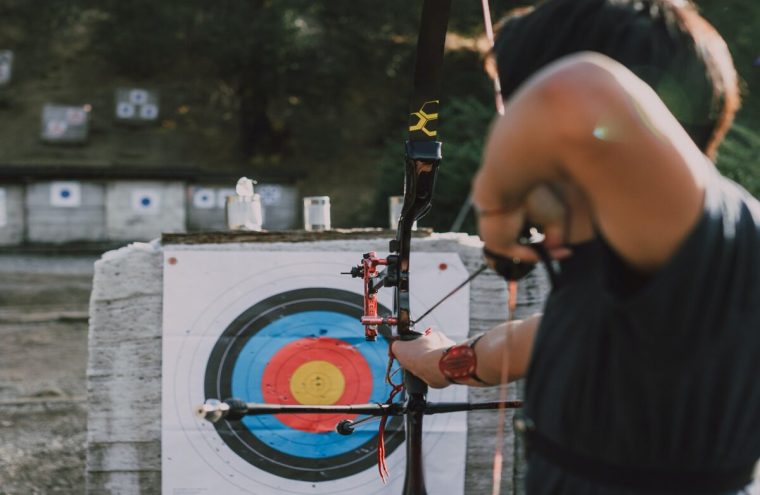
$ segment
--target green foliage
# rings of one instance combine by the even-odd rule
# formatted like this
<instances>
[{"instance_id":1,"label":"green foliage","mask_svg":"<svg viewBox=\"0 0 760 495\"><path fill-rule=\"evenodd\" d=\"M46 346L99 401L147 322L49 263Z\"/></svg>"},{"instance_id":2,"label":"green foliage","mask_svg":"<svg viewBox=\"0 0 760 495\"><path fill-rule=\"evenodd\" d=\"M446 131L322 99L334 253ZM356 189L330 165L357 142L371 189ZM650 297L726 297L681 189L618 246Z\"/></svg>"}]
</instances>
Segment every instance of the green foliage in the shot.
<instances>
[{"instance_id":1,"label":"green foliage","mask_svg":"<svg viewBox=\"0 0 760 495\"><path fill-rule=\"evenodd\" d=\"M760 57L760 4L755 0L696 0L702 15L715 26L725 39L731 52L738 73L742 81L743 107L737 117L737 121L748 126L756 126L760 119L760 99L757 95L760 91L760 67L757 62Z\"/></svg>"},{"instance_id":2,"label":"green foliage","mask_svg":"<svg viewBox=\"0 0 760 495\"><path fill-rule=\"evenodd\" d=\"M722 173L740 184L756 197L760 198L760 133L747 127L736 124L732 128L720 149L718 159L718 166Z\"/></svg>"},{"instance_id":3,"label":"green foliage","mask_svg":"<svg viewBox=\"0 0 760 495\"><path fill-rule=\"evenodd\" d=\"M224 156L219 161L246 168L246 174L276 174L284 169L302 174L303 181L318 189L328 182L354 181L350 196L357 200L341 225L386 225L387 196L401 194L403 175L403 134L411 91L420 2L385 0L378 5L346 0L220 0L213 2L202 0L69 0L65 2L42 2L38 0L0 0L0 48L11 48L19 54L14 72L20 80L50 81L62 85L50 94L66 95L65 84L77 84L66 72L75 70L104 88L127 83L168 89L162 102L184 108L184 113L170 115L179 132L191 129L208 140L202 147ZM468 48L483 31L480 2L459 1L452 4L450 45L460 48L447 50L443 72L441 122L444 154L432 212L421 223L441 231L449 230L468 193L492 110L491 91L479 55ZM755 169L759 151L757 125L760 120L760 68L755 63L760 54L760 4L755 0L696 0L706 18L725 35L743 82L744 107L720 154L719 167L758 195L760 175ZM494 22L509 9L537 0L491 0ZM199 163L216 161L214 157L198 156ZM464 228L473 231L472 215ZM199 146L187 155L201 155Z\"/></svg>"}]
</instances>

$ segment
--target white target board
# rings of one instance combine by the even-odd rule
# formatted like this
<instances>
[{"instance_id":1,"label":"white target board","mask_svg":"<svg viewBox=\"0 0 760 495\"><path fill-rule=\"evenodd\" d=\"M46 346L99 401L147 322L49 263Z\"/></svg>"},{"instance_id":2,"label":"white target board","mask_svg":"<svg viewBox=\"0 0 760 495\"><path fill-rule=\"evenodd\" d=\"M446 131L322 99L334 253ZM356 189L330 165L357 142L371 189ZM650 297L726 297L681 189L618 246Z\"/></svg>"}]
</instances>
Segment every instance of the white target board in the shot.
<instances>
[{"instance_id":1,"label":"white target board","mask_svg":"<svg viewBox=\"0 0 760 495\"><path fill-rule=\"evenodd\" d=\"M208 398L239 397L246 401L285 404L341 404L385 402L390 387L384 382L389 340L383 334L374 342L364 341L364 327L357 321L362 312L362 281L341 274L360 261L361 253L329 252L219 252L166 249L164 255L162 447L162 493L224 494L401 494L405 465L403 418L390 418L385 437L390 478L386 486L379 478L376 457L378 421L363 423L351 436L341 436L333 430L338 421L351 418L339 415L252 415L239 422L210 423L194 416L194 408ZM427 416L424 420L424 467L428 493L463 494L467 428L465 412ZM421 314L469 275L455 253L426 253L412 256L411 315ZM417 327L437 326L459 342L467 336L469 320L469 291L465 287L422 321ZM429 392L430 401L467 401L467 387L455 386ZM380 292L381 313L387 313L392 304L392 289Z\"/></svg>"},{"instance_id":2,"label":"white target board","mask_svg":"<svg viewBox=\"0 0 760 495\"><path fill-rule=\"evenodd\" d=\"M50 188L50 205L55 207L70 208L76 208L81 206L82 200L81 184L79 182L71 181L60 181L51 183Z\"/></svg>"},{"instance_id":3,"label":"white target board","mask_svg":"<svg viewBox=\"0 0 760 495\"><path fill-rule=\"evenodd\" d=\"M0 228L7 226L7 196L5 188L0 187Z\"/></svg>"},{"instance_id":4,"label":"white target board","mask_svg":"<svg viewBox=\"0 0 760 495\"><path fill-rule=\"evenodd\" d=\"M259 195L260 195L262 203L266 206L270 206L275 205L281 200L282 196L282 187L277 185L260 185L256 190Z\"/></svg>"}]
</instances>

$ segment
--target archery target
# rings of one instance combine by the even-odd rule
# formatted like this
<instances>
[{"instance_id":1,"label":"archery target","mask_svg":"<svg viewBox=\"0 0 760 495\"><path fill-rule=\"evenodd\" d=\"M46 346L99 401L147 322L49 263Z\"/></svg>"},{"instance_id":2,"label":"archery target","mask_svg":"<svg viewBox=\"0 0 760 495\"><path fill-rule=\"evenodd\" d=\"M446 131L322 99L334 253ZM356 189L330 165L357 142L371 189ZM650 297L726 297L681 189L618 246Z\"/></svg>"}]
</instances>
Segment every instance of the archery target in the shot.
<instances>
[{"instance_id":1,"label":"archery target","mask_svg":"<svg viewBox=\"0 0 760 495\"><path fill-rule=\"evenodd\" d=\"M135 117L136 112L136 108L133 104L126 102L118 102L116 109L116 114L118 118L123 119L131 119Z\"/></svg>"},{"instance_id":2,"label":"archery target","mask_svg":"<svg viewBox=\"0 0 760 495\"><path fill-rule=\"evenodd\" d=\"M265 300L249 308L222 333L210 356L205 378L206 398L237 397L249 402L277 404L351 404L384 402L391 390L384 380L389 344L383 337L371 345L361 345L364 336L357 332L357 321L362 312L362 298L358 294L330 288L308 288L286 292ZM362 429L345 438L335 432L335 424L344 419L355 419L355 415L315 414L294 415L247 416L238 426L225 421L216 425L220 436L230 448L253 465L287 479L307 481L325 481L342 478L370 468L376 464L374 449L377 443L377 431ZM391 454L403 440L399 418L391 418L386 435L386 449Z\"/></svg>"},{"instance_id":3,"label":"archery target","mask_svg":"<svg viewBox=\"0 0 760 495\"><path fill-rule=\"evenodd\" d=\"M68 129L68 124L66 121L58 120L51 120L46 123L45 132L46 135L52 138L59 138L65 135L65 134Z\"/></svg>"},{"instance_id":4,"label":"archery target","mask_svg":"<svg viewBox=\"0 0 760 495\"><path fill-rule=\"evenodd\" d=\"M146 89L134 88L117 88L115 91L115 113L117 120L126 123L136 124L153 122L158 119L160 110L159 105L159 95L158 91Z\"/></svg>"},{"instance_id":5,"label":"archery target","mask_svg":"<svg viewBox=\"0 0 760 495\"><path fill-rule=\"evenodd\" d=\"M148 100L148 95L147 91L140 89L134 89L129 92L129 102L135 105L144 105Z\"/></svg>"},{"instance_id":6,"label":"archery target","mask_svg":"<svg viewBox=\"0 0 760 495\"><path fill-rule=\"evenodd\" d=\"M66 110L66 122L73 126L80 126L84 124L87 119L87 115L84 109L76 108L70 108Z\"/></svg>"},{"instance_id":7,"label":"archery target","mask_svg":"<svg viewBox=\"0 0 760 495\"><path fill-rule=\"evenodd\" d=\"M237 191L233 188L219 188L217 195L217 207L225 210L226 206L227 197L232 196L237 196Z\"/></svg>"},{"instance_id":8,"label":"archery target","mask_svg":"<svg viewBox=\"0 0 760 495\"><path fill-rule=\"evenodd\" d=\"M139 113L141 119L148 120L155 120L158 116L158 107L154 104L146 104L142 106L141 105Z\"/></svg>"},{"instance_id":9,"label":"archery target","mask_svg":"<svg viewBox=\"0 0 760 495\"><path fill-rule=\"evenodd\" d=\"M260 185L257 187L257 191L261 196L263 205L270 206L275 205L281 200L282 196L282 187L277 185Z\"/></svg>"},{"instance_id":10,"label":"archery target","mask_svg":"<svg viewBox=\"0 0 760 495\"><path fill-rule=\"evenodd\" d=\"M213 189L209 188L197 187L193 192L193 207L200 209L212 209L216 207L216 195Z\"/></svg>"},{"instance_id":11,"label":"archery target","mask_svg":"<svg viewBox=\"0 0 760 495\"><path fill-rule=\"evenodd\" d=\"M131 192L131 202L132 210L137 213L143 215L154 215L160 213L161 200L161 196L159 191L151 189L136 189Z\"/></svg>"},{"instance_id":12,"label":"archery target","mask_svg":"<svg viewBox=\"0 0 760 495\"><path fill-rule=\"evenodd\" d=\"M361 252L225 252L182 250L164 251L164 297L162 443L163 491L205 490L210 493L259 494L393 494L402 492L405 461L403 419L392 417L385 436L390 482L383 486L377 470L378 421L372 421L358 426L352 436L341 436L333 430L338 421L352 416L303 414L249 416L238 422L221 421L217 425L194 417L194 408L206 399L237 397L249 402L292 404L333 404L385 402L390 388L384 381L388 349L387 328L375 342L367 342L358 319L363 310L362 282L338 274L360 261ZM461 493L466 439L466 415L459 413L425 417L425 467L430 493ZM439 257L424 261L412 256L421 272L413 281L430 289L416 291L412 307L424 308L468 276L457 255L439 253ZM465 290L426 319L427 323L450 327L454 339L462 339L467 329L469 300ZM466 401L466 391L462 386L430 391L430 401ZM385 313L391 305L392 291L381 292L379 301ZM450 267L445 273L437 268L443 263Z\"/></svg>"},{"instance_id":13,"label":"archery target","mask_svg":"<svg viewBox=\"0 0 760 495\"><path fill-rule=\"evenodd\" d=\"M82 195L81 192L81 183L68 181L66 182L53 182L50 187L50 205L56 207L74 208L81 206Z\"/></svg>"},{"instance_id":14,"label":"archery target","mask_svg":"<svg viewBox=\"0 0 760 495\"><path fill-rule=\"evenodd\" d=\"M42 112L42 127L41 138L49 142L72 143L78 143L85 142L88 136L89 131L88 118L89 106L67 106L51 104L44 104Z\"/></svg>"}]
</instances>

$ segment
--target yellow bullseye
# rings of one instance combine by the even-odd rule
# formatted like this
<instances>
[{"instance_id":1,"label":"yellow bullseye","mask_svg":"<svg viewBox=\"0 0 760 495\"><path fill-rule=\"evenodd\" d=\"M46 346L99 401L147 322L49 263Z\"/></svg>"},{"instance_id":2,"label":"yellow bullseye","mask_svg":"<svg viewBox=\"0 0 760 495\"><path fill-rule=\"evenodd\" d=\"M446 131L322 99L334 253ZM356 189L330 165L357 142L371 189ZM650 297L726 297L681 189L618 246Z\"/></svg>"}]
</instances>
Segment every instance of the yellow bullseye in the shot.
<instances>
[{"instance_id":1,"label":"yellow bullseye","mask_svg":"<svg viewBox=\"0 0 760 495\"><path fill-rule=\"evenodd\" d=\"M334 365L326 361L314 360L303 364L296 369L290 379L290 387L292 396L301 404L327 405L334 404L340 399L345 389L345 379L342 372Z\"/></svg>"}]
</instances>

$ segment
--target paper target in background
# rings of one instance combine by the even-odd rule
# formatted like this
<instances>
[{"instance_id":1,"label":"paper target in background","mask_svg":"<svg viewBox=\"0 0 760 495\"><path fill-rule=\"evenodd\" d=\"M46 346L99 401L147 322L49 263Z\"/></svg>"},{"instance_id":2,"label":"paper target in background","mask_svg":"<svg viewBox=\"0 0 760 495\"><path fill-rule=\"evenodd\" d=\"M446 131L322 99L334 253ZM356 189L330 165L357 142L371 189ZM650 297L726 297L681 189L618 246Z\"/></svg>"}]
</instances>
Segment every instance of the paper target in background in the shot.
<instances>
[{"instance_id":1,"label":"paper target in background","mask_svg":"<svg viewBox=\"0 0 760 495\"><path fill-rule=\"evenodd\" d=\"M227 196L236 196L237 194L235 188L220 188L217 192L217 207L223 209L227 208L226 207Z\"/></svg>"},{"instance_id":2,"label":"paper target in background","mask_svg":"<svg viewBox=\"0 0 760 495\"><path fill-rule=\"evenodd\" d=\"M86 111L82 108L68 108L65 113L66 117L66 122L72 126L80 126L86 123L87 117Z\"/></svg>"},{"instance_id":3,"label":"paper target in background","mask_svg":"<svg viewBox=\"0 0 760 495\"><path fill-rule=\"evenodd\" d=\"M128 91L128 99L131 104L136 105L145 105L148 101L148 92L144 90L140 89L133 89Z\"/></svg>"},{"instance_id":4,"label":"paper target in background","mask_svg":"<svg viewBox=\"0 0 760 495\"><path fill-rule=\"evenodd\" d=\"M52 143L85 143L89 134L89 112L91 108L89 105L74 106L50 104L43 105L41 124L42 122L41 138L45 141Z\"/></svg>"},{"instance_id":5,"label":"paper target in background","mask_svg":"<svg viewBox=\"0 0 760 495\"><path fill-rule=\"evenodd\" d=\"M135 117L136 111L136 107L128 102L117 102L116 110L116 114L117 118L122 119L131 119Z\"/></svg>"},{"instance_id":6,"label":"paper target in background","mask_svg":"<svg viewBox=\"0 0 760 495\"><path fill-rule=\"evenodd\" d=\"M46 122L45 133L48 137L57 139L63 137L68 129L68 124L66 121L58 120L53 120Z\"/></svg>"},{"instance_id":7,"label":"paper target in background","mask_svg":"<svg viewBox=\"0 0 760 495\"><path fill-rule=\"evenodd\" d=\"M363 310L362 281L339 275L361 259L361 252L280 252L204 251L181 249L164 251L164 296L162 434L162 491L193 490L234 494L396 494L402 490L404 476L403 419L393 418L386 433L387 464L392 475L387 486L379 479L376 461L378 421L360 424L352 436L340 436L333 429L344 416L307 414L245 417L242 421L213 424L195 417L193 410L206 399L237 397L250 402L297 404L384 403L390 390L384 379L389 341L381 335L376 342L364 341L364 329L358 320ZM424 439L425 470L431 493L457 494L463 491L466 442L466 417L464 413L426 416ZM435 253L435 257L413 255L412 308L426 308L468 276L456 253ZM422 323L449 327L451 337L460 341L466 335L469 318L469 294L465 288ZM429 400L445 402L466 400L468 394L462 386L430 391ZM380 294L381 312L387 312L393 298L391 290Z\"/></svg>"},{"instance_id":8,"label":"paper target in background","mask_svg":"<svg viewBox=\"0 0 760 495\"><path fill-rule=\"evenodd\" d=\"M282 190L281 186L264 184L257 187L257 193L261 196L263 204L268 206L275 205L281 200L282 196Z\"/></svg>"},{"instance_id":9,"label":"paper target in background","mask_svg":"<svg viewBox=\"0 0 760 495\"><path fill-rule=\"evenodd\" d=\"M216 207L216 194L212 188L197 187L193 189L192 195L193 207L200 209L212 209Z\"/></svg>"},{"instance_id":10,"label":"paper target in background","mask_svg":"<svg viewBox=\"0 0 760 495\"><path fill-rule=\"evenodd\" d=\"M138 88L117 88L115 91L115 114L117 121L132 124L145 124L157 121L160 113L159 96L158 91L154 90Z\"/></svg>"},{"instance_id":11,"label":"paper target in background","mask_svg":"<svg viewBox=\"0 0 760 495\"><path fill-rule=\"evenodd\" d=\"M161 209L161 195L158 190L150 189L134 189L131 193L131 205L134 212L144 215L154 215L159 213Z\"/></svg>"},{"instance_id":12,"label":"paper target in background","mask_svg":"<svg viewBox=\"0 0 760 495\"><path fill-rule=\"evenodd\" d=\"M50 186L50 205L56 207L64 207L71 208L80 207L82 199L81 189L81 185L79 182L69 181L63 182L53 182Z\"/></svg>"}]
</instances>

